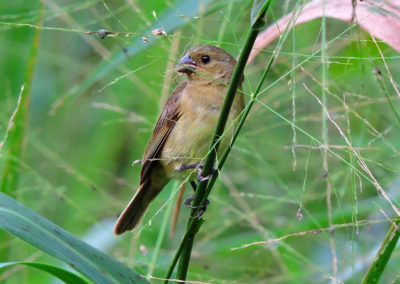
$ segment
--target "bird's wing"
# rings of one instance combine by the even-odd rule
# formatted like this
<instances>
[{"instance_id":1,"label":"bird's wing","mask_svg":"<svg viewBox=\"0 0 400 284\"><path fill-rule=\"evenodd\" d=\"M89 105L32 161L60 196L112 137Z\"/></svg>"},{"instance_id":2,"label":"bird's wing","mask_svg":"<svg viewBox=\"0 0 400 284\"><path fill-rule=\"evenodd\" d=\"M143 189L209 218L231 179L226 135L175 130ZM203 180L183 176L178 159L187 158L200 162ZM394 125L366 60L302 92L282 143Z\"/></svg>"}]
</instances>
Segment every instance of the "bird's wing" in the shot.
<instances>
[{"instance_id":1,"label":"bird's wing","mask_svg":"<svg viewBox=\"0 0 400 284\"><path fill-rule=\"evenodd\" d=\"M142 159L141 179L141 183L147 178L150 173L150 167L152 163L156 161L165 142L173 128L176 122L179 118L181 114L179 99L185 88L188 82L184 81L176 87L168 99L160 116L150 139L148 143Z\"/></svg>"}]
</instances>

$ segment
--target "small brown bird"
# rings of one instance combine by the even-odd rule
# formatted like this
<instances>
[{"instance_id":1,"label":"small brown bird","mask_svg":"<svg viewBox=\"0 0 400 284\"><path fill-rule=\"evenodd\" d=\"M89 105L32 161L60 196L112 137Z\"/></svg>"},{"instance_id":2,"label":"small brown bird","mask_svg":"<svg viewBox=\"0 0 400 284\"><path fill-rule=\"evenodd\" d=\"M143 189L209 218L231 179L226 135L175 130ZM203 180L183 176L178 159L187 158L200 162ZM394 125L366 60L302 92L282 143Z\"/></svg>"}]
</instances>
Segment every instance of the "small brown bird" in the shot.
<instances>
[{"instance_id":1,"label":"small brown bird","mask_svg":"<svg viewBox=\"0 0 400 284\"><path fill-rule=\"evenodd\" d=\"M193 185L193 169L199 166L206 155L214 132L236 61L232 56L220 48L208 44L191 48L185 56L181 59L176 67L176 72L187 74L187 80L179 84L172 93L166 103L153 132L143 156L139 188L120 216L115 226L114 232L118 235L130 230L134 229L146 212L151 202L171 179L185 180L189 175ZM244 108L244 99L242 93L237 93L228 119L226 132L221 141L219 153L225 150L232 136L234 127L229 128Z\"/></svg>"}]
</instances>

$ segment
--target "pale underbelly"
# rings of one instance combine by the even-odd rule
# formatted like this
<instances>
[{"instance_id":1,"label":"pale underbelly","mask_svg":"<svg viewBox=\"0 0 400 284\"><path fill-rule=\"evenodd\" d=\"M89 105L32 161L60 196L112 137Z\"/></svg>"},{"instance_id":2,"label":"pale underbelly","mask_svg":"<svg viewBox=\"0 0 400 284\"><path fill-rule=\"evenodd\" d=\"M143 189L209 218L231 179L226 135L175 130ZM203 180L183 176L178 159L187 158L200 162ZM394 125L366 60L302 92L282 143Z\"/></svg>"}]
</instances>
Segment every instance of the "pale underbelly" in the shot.
<instances>
[{"instance_id":1,"label":"pale underbelly","mask_svg":"<svg viewBox=\"0 0 400 284\"><path fill-rule=\"evenodd\" d=\"M183 180L188 177L189 174L194 173L193 169L177 171L182 165L194 165L202 162L206 156L209 149L218 118L219 112L213 112L213 113L197 118L181 117L175 125L168 138L161 152L161 161L169 178ZM218 153L218 155L223 153L231 139L233 131L229 130L223 135ZM228 120L228 126L232 122L232 118Z\"/></svg>"}]
</instances>

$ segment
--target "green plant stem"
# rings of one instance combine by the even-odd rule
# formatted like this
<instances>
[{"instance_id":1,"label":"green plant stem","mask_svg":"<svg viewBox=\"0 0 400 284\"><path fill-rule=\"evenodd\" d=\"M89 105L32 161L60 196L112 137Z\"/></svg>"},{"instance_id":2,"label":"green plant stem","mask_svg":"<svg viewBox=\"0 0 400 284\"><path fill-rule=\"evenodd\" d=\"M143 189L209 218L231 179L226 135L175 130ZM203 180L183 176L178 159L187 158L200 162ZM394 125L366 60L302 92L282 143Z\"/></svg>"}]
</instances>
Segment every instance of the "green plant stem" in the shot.
<instances>
[{"instance_id":1,"label":"green plant stem","mask_svg":"<svg viewBox=\"0 0 400 284\"><path fill-rule=\"evenodd\" d=\"M273 54L266 68L258 85L249 102L246 106L242 114L239 122L236 128L229 146L225 151L219 161L218 166L218 170L213 176L209 183L204 197L201 202L201 204L204 204L218 176L219 172L222 168L241 130L253 105L256 100L262 85L276 57L275 54Z\"/></svg>"},{"instance_id":2,"label":"green plant stem","mask_svg":"<svg viewBox=\"0 0 400 284\"><path fill-rule=\"evenodd\" d=\"M176 265L183 250L184 246L186 242L189 237L189 234L193 231L198 231L201 225L204 221L203 219L194 219L189 225L176 251L173 259L168 270L165 279L169 279ZM165 283L168 283L168 280L166 280ZM199 222L195 221L198 220Z\"/></svg>"},{"instance_id":3,"label":"green plant stem","mask_svg":"<svg viewBox=\"0 0 400 284\"><path fill-rule=\"evenodd\" d=\"M3 141L8 144L8 151L3 169L1 174L0 187L0 192L16 197L17 195L17 188L19 177L18 167L22 158L25 145L25 136L28 120L28 116L30 100L31 87L34 76L40 39L40 29L34 29L32 41L30 46L29 55L26 68L23 85L20 92L16 109L14 115L11 128L9 130L8 141ZM8 245L1 249L0 250L0 261L7 261L10 253L10 249ZM4 244L10 241L10 235L3 231L0 231L0 242ZM41 26L43 15L43 3L38 2L40 9L40 14L37 21L37 26Z\"/></svg>"},{"instance_id":4,"label":"green plant stem","mask_svg":"<svg viewBox=\"0 0 400 284\"><path fill-rule=\"evenodd\" d=\"M204 204L219 174L219 172L222 168L232 148L235 141L238 136L243 125L258 95L262 85L276 57L276 54L273 54L267 66L257 87L250 101L246 106L236 129L233 135L231 142L229 146L224 153L219 161L217 168L218 169L214 174L212 178L209 182L205 193L200 203L200 207ZM171 276L174 268L182 252L184 244L185 244L189 237L189 232L195 228L199 229L200 225L197 221L203 222L203 219L192 219L190 222L186 232L176 252L172 262L166 275L167 280ZM168 281L164 282L167 283Z\"/></svg>"},{"instance_id":5,"label":"green plant stem","mask_svg":"<svg viewBox=\"0 0 400 284\"><path fill-rule=\"evenodd\" d=\"M219 172L222 168L241 130L254 103L257 99L260 93L261 88L268 74L273 63L277 57L279 53L280 48L282 47L283 43L286 39L288 30L290 30L291 23L294 23L300 13L295 17L294 17L292 22L291 20L286 29L279 41L276 48L276 52L273 53L268 63L254 92L253 93L249 102L246 106L241 116L237 127L236 128L229 146L225 151L219 161L216 173L213 176L208 185L205 196L203 198L200 204L203 205L207 199L209 193L219 174Z\"/></svg>"},{"instance_id":6,"label":"green plant stem","mask_svg":"<svg viewBox=\"0 0 400 284\"><path fill-rule=\"evenodd\" d=\"M217 168L218 169L214 174L212 178L209 182L205 193L200 203L199 209L205 203L210 193L217 178L218 178L219 172L222 168L233 146L252 107L258 95L264 81L276 57L276 54L273 54L271 58L254 93L250 101L246 106L236 129L234 133L230 144L228 148L227 148L219 161ZM188 246L193 246L193 240L189 234L183 238L181 244L187 242ZM189 232L189 228L196 226L197 230L199 229L200 225L196 224L198 219L192 219L189 225L188 230ZM173 269L176 264L176 261L170 268L166 278L170 277ZM179 251L178 249L175 257L177 262L182 250L183 245ZM196 213L197 215L198 210L197 208ZM184 269L184 267L181 268Z\"/></svg>"},{"instance_id":7,"label":"green plant stem","mask_svg":"<svg viewBox=\"0 0 400 284\"><path fill-rule=\"evenodd\" d=\"M375 258L370 266L361 283L364 284L371 284L378 283L381 276L386 266L386 265L390 258L400 236L400 217L397 217L395 221L389 230Z\"/></svg>"},{"instance_id":8,"label":"green plant stem","mask_svg":"<svg viewBox=\"0 0 400 284\"><path fill-rule=\"evenodd\" d=\"M218 171L215 172L212 178L208 183L206 191L201 200L198 207L199 208L204 205L211 190L219 174L219 170L221 170L232 148L235 141L238 136L245 121L254 103L257 99L260 94L260 90L273 63L279 54L279 50L280 50L287 37L288 32L292 24L294 24L297 18L300 14L300 11L290 22L287 26L285 31L279 41L277 45L276 50L272 55L257 86L243 112L234 133L230 144L220 159L217 167ZM183 248L189 237L189 231L194 229L198 230L201 224L197 224L198 219L194 219L190 220L188 228L175 254L165 278L167 279L171 277L172 273L177 262L183 250ZM197 214L199 209L195 209ZM164 282L167 283L168 279ZM296 10L298 7L296 5Z\"/></svg>"},{"instance_id":9,"label":"green plant stem","mask_svg":"<svg viewBox=\"0 0 400 284\"><path fill-rule=\"evenodd\" d=\"M187 273L188 271L191 254L192 249L193 247L195 236L201 225L204 220L202 219L201 218L202 222L199 222L199 219L197 219L193 222L188 223L190 224L193 223L196 230L189 230L186 238L180 258L180 262L178 268L177 274L177 278L181 280L186 280Z\"/></svg>"},{"instance_id":10,"label":"green plant stem","mask_svg":"<svg viewBox=\"0 0 400 284\"><path fill-rule=\"evenodd\" d=\"M209 151L204 164L201 175L206 176L210 175L212 172L220 142L220 138L223 134L228 116L236 93L239 86L246 63L259 31L263 27L264 23L263 19L271 1L269 0L263 5L252 26L246 40L233 73L231 81L228 87L227 93L210 147ZM201 224L199 219L194 218L200 209L203 201L207 200L206 190L209 194L212 188L212 186L207 190L208 181L204 181L199 183L198 187L196 191L193 204L197 207L191 211L186 237L182 241L182 251L180 257L179 255L175 258L180 258L177 274L177 279L182 280L186 279L190 258L195 236ZM169 269L169 272L173 270L173 267ZM189 228L196 228L196 231ZM171 275L167 275L167 280Z\"/></svg>"},{"instance_id":11,"label":"green plant stem","mask_svg":"<svg viewBox=\"0 0 400 284\"><path fill-rule=\"evenodd\" d=\"M19 161L22 157L24 148L25 134L27 126L31 87L34 75L40 38L40 30L35 28L29 53L23 85L18 100L18 104L13 121L13 125L10 129L7 143L9 146L8 155L5 162L5 165L2 172L0 188L0 192L16 197L16 190L19 177L18 168ZM41 25L42 17L40 15L37 24L39 26Z\"/></svg>"}]
</instances>

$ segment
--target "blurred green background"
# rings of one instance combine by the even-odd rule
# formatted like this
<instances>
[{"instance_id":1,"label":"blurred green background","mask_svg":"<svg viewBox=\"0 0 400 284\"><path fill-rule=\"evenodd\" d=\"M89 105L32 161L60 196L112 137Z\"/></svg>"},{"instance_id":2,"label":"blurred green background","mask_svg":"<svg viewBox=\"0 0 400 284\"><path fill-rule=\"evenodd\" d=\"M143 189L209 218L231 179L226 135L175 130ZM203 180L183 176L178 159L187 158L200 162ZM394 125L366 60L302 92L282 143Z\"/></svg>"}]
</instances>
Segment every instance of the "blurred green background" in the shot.
<instances>
[{"instance_id":1,"label":"blurred green background","mask_svg":"<svg viewBox=\"0 0 400 284\"><path fill-rule=\"evenodd\" d=\"M130 166L134 160L140 159L166 96L175 85L173 67L189 47L199 44L215 44L237 57L248 30L252 1L154 1L132 0L104 1L16 1L0 1L0 140L4 138L10 118L16 107L20 89L23 84L34 31L41 32L37 60L32 84L23 160L18 160L19 183L13 195L20 202L75 235L93 244L143 274L163 278L186 226L189 210L182 206L174 237L168 237L170 221L158 257L152 258L164 215L174 208L178 184L171 183L153 203L140 228L120 237L111 236L113 223L138 186L140 166ZM330 117L359 152L372 174L395 204L399 205L400 126L388 98L398 112L400 104L378 49L368 34L356 26L327 18L325 28L320 19L299 26L290 33L264 85L265 89L252 111L211 196L204 224L196 239L188 279L216 283L326 283L334 276L347 283L359 283L396 215L390 205L378 193L376 187L361 174L367 176L335 125L327 118L325 132L331 152L324 157L324 150L311 137L323 142L322 107L310 92L321 99L324 86ZM0 261L30 260L57 263L54 259L12 237L0 246L10 248L9 258ZM261 52L247 69L244 89L247 96L254 90L275 47L276 42ZM51 277L30 268L17 267L2 272L0 279L12 283L52 283ZM397 88L400 78L400 55L384 43L378 42ZM266 17L268 25L292 10L297 1L275 1ZM395 283L399 277L400 252L397 247L383 276L382 283ZM115 32L130 33L99 39L96 34L87 35L85 31L96 31L103 28ZM0 171L4 168L10 145L7 139L0 153ZM319 51L323 32L330 43L324 59ZM158 36L151 33L154 28L165 28L168 36ZM291 123L294 117L298 128L294 133ZM259 241L271 243L241 247ZM43 11L43 23L38 23L41 7ZM169 17L166 25L162 22L165 15ZM329 172L324 171L324 158Z\"/></svg>"}]
</instances>

